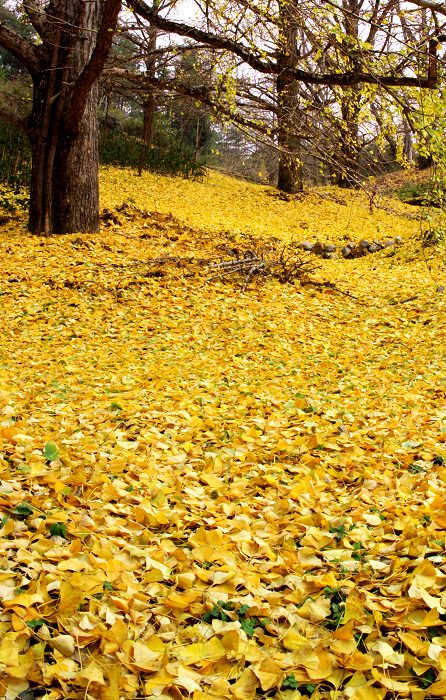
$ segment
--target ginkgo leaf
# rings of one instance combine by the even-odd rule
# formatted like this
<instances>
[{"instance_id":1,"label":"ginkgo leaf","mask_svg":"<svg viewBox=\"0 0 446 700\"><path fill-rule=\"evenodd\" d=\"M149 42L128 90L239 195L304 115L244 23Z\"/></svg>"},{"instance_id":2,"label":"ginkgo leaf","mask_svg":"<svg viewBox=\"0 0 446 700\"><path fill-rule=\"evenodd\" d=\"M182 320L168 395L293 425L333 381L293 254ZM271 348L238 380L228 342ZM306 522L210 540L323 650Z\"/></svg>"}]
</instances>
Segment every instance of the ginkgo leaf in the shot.
<instances>
[{"instance_id":1,"label":"ginkgo leaf","mask_svg":"<svg viewBox=\"0 0 446 700\"><path fill-rule=\"evenodd\" d=\"M155 671L160 669L164 651L154 651L144 644L137 641L132 644L132 665L136 668L143 671Z\"/></svg>"},{"instance_id":2,"label":"ginkgo leaf","mask_svg":"<svg viewBox=\"0 0 446 700\"><path fill-rule=\"evenodd\" d=\"M225 656L225 649L219 640L215 637L208 642L199 642L184 647L178 650L179 659L186 665L192 665L207 660L211 660L215 661Z\"/></svg>"},{"instance_id":3,"label":"ginkgo leaf","mask_svg":"<svg viewBox=\"0 0 446 700\"><path fill-rule=\"evenodd\" d=\"M104 678L103 670L99 664L95 660L91 660L89 664L79 671L76 677L77 680L82 680L86 681L88 685L91 683L97 683L101 685L107 684Z\"/></svg>"},{"instance_id":4,"label":"ginkgo leaf","mask_svg":"<svg viewBox=\"0 0 446 700\"><path fill-rule=\"evenodd\" d=\"M71 635L60 635L51 638L50 642L52 646L56 649L62 654L67 657L71 657L75 651L76 645L75 641Z\"/></svg>"},{"instance_id":5,"label":"ginkgo leaf","mask_svg":"<svg viewBox=\"0 0 446 700\"><path fill-rule=\"evenodd\" d=\"M43 453L46 460L51 461L57 460L59 455L59 449L57 445L53 442L47 442L44 447Z\"/></svg>"}]
</instances>

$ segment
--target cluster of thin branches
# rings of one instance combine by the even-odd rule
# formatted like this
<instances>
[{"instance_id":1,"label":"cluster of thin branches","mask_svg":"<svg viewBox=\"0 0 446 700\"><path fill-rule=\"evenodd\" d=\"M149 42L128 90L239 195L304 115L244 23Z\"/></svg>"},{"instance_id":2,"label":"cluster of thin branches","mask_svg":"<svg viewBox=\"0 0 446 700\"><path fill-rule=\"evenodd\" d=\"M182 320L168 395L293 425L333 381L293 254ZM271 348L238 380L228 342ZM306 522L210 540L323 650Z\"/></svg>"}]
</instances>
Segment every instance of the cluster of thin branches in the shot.
<instances>
[{"instance_id":1,"label":"cluster of thin branches","mask_svg":"<svg viewBox=\"0 0 446 700\"><path fill-rule=\"evenodd\" d=\"M249 238L246 242L241 245L231 247L226 245L221 247L222 252L226 254L221 261L208 263L213 273L209 280L232 278L237 278L241 280L242 291L246 290L251 281L272 278L277 279L281 284L308 281L308 276L319 267L308 253L304 251L295 243L284 243L276 239L260 240Z\"/></svg>"}]
</instances>

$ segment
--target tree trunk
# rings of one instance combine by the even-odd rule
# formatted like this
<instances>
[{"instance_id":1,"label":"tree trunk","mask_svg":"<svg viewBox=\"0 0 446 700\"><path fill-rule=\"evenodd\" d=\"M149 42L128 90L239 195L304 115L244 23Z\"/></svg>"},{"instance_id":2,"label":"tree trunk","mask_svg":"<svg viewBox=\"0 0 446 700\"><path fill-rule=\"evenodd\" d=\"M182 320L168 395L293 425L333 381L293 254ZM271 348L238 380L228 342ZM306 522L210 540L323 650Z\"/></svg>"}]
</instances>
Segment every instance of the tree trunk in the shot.
<instances>
[{"instance_id":1,"label":"tree trunk","mask_svg":"<svg viewBox=\"0 0 446 700\"><path fill-rule=\"evenodd\" d=\"M296 133L299 127L299 98L298 85L291 71L298 64L299 54L297 44L297 36L294 12L294 4L296 0L279 0L280 31L278 45L278 62L283 69L277 76L276 85L278 112L277 110L278 130L279 162L278 181L277 186L280 191L291 194L302 191L303 187L300 137Z\"/></svg>"},{"instance_id":2,"label":"tree trunk","mask_svg":"<svg viewBox=\"0 0 446 700\"><path fill-rule=\"evenodd\" d=\"M362 89L359 85L343 90L340 102L341 109L339 163L339 168L336 179L338 186L348 188L358 186L360 177L359 158L360 153L359 134L359 124L362 96ZM359 50L359 15L361 4L358 0L343 0L342 7L345 36L342 42L346 58L351 70L357 72L362 69L361 60L361 54Z\"/></svg>"},{"instance_id":3,"label":"tree trunk","mask_svg":"<svg viewBox=\"0 0 446 700\"><path fill-rule=\"evenodd\" d=\"M156 103L154 91L146 95L143 104L143 137L138 166L138 174L140 177L147 162L147 154L152 142L154 118Z\"/></svg>"},{"instance_id":4,"label":"tree trunk","mask_svg":"<svg viewBox=\"0 0 446 700\"><path fill-rule=\"evenodd\" d=\"M151 88L144 97L143 104L143 141L140 153L138 168L138 174L140 177L147 161L147 154L152 142L154 121L156 105L155 90ZM158 31L156 27L150 25L148 37L147 54L145 59L146 75L150 78L155 77L156 73L156 54Z\"/></svg>"},{"instance_id":5,"label":"tree trunk","mask_svg":"<svg viewBox=\"0 0 446 700\"><path fill-rule=\"evenodd\" d=\"M404 135L403 144L403 155L406 162L410 164L413 162L413 142L412 131L409 123L406 118L403 122Z\"/></svg>"},{"instance_id":6,"label":"tree trunk","mask_svg":"<svg viewBox=\"0 0 446 700\"><path fill-rule=\"evenodd\" d=\"M97 0L85 3L81 0L72 0L68 3L61 0L52 0L48 14L54 18L54 31L50 42L44 42L41 52L43 67L34 81L34 94L30 136L32 151L32 166L29 227L33 233L43 233L95 232L99 230L98 143L98 123L97 119L98 91L96 83L90 90L82 116L76 124L70 124L69 118L73 94L72 87L90 59L95 44L96 34L101 18L101 3Z\"/></svg>"},{"instance_id":7,"label":"tree trunk","mask_svg":"<svg viewBox=\"0 0 446 700\"><path fill-rule=\"evenodd\" d=\"M341 100L341 113L339 151L339 169L337 173L336 182L339 187L349 188L358 186L360 177L360 170L359 157L360 153L359 134L359 119L361 108L361 90L355 87L345 91Z\"/></svg>"},{"instance_id":8,"label":"tree trunk","mask_svg":"<svg viewBox=\"0 0 446 700\"><path fill-rule=\"evenodd\" d=\"M93 88L86 107L78 135L72 136L63 132L63 119L56 116L44 127L44 115L38 115L34 112L35 123L37 127L32 139L32 168L30 198L29 230L34 233L44 233L97 232L99 228L98 141L97 106L97 89ZM41 118L42 128L38 128L38 116Z\"/></svg>"},{"instance_id":9,"label":"tree trunk","mask_svg":"<svg viewBox=\"0 0 446 700\"><path fill-rule=\"evenodd\" d=\"M297 113L296 108L296 84L294 80L288 80L285 70L277 79L277 91L279 107L278 114L278 138L279 154L278 177L277 187L280 191L291 194L303 191L303 186L300 138L293 133L296 128Z\"/></svg>"}]
</instances>

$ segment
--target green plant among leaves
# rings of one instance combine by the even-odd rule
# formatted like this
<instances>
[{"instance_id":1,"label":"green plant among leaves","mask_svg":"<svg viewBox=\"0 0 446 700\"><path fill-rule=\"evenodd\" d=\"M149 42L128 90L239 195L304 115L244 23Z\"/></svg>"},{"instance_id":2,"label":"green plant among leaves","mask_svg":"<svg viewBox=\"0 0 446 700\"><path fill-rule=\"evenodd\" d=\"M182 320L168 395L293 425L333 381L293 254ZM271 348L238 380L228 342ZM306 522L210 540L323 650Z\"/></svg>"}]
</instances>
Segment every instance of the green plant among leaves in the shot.
<instances>
[{"instance_id":1,"label":"green plant among leaves","mask_svg":"<svg viewBox=\"0 0 446 700\"><path fill-rule=\"evenodd\" d=\"M292 690L298 689L299 685L299 684L295 677L293 673L287 676L284 680L281 687L283 689L294 689Z\"/></svg>"},{"instance_id":2,"label":"green plant among leaves","mask_svg":"<svg viewBox=\"0 0 446 700\"><path fill-rule=\"evenodd\" d=\"M353 548L352 559L353 559L360 562L364 560L364 545L360 542L354 542L353 544Z\"/></svg>"},{"instance_id":3,"label":"green plant among leaves","mask_svg":"<svg viewBox=\"0 0 446 700\"><path fill-rule=\"evenodd\" d=\"M197 565L201 568L205 570L208 570L212 568L212 562L208 561L206 561L201 563L197 562Z\"/></svg>"},{"instance_id":4,"label":"green plant among leaves","mask_svg":"<svg viewBox=\"0 0 446 700\"><path fill-rule=\"evenodd\" d=\"M419 676L417 676L417 685L423 689L428 689L435 681L437 676L436 672L433 668L429 668L429 669Z\"/></svg>"},{"instance_id":5,"label":"green plant among leaves","mask_svg":"<svg viewBox=\"0 0 446 700\"><path fill-rule=\"evenodd\" d=\"M325 598L330 598L330 606L331 614L329 618L325 621L325 625L328 629L335 630L340 626L345 608L345 600L339 588L333 588L327 585L324 589Z\"/></svg>"},{"instance_id":6,"label":"green plant among leaves","mask_svg":"<svg viewBox=\"0 0 446 700\"><path fill-rule=\"evenodd\" d=\"M50 526L50 532L51 536L58 536L64 538L64 539L68 539L68 534L66 524L61 522L56 522L58 523L52 523Z\"/></svg>"},{"instance_id":7,"label":"green plant among leaves","mask_svg":"<svg viewBox=\"0 0 446 700\"><path fill-rule=\"evenodd\" d=\"M308 683L300 684L293 673L291 673L284 679L281 686L281 690L298 690L302 696L310 697L316 689L316 685L312 683Z\"/></svg>"},{"instance_id":8,"label":"green plant among leaves","mask_svg":"<svg viewBox=\"0 0 446 700\"><path fill-rule=\"evenodd\" d=\"M251 617L247 617L240 620L242 630L244 630L248 637L253 637L256 628L260 628L265 629L266 625L268 624L269 620L268 618L263 618L261 619L255 616Z\"/></svg>"},{"instance_id":9,"label":"green plant among leaves","mask_svg":"<svg viewBox=\"0 0 446 700\"><path fill-rule=\"evenodd\" d=\"M422 466L415 463L415 462L411 464L410 464L408 470L413 474L419 474L425 472L425 470Z\"/></svg>"},{"instance_id":10,"label":"green plant among leaves","mask_svg":"<svg viewBox=\"0 0 446 700\"><path fill-rule=\"evenodd\" d=\"M24 501L16 506L13 510L14 515L16 515L18 520L23 520L32 515L34 511L33 507L28 503Z\"/></svg>"},{"instance_id":11,"label":"green plant among leaves","mask_svg":"<svg viewBox=\"0 0 446 700\"><path fill-rule=\"evenodd\" d=\"M26 624L29 628L33 630L37 630L45 624L45 620L41 618L37 618L26 621Z\"/></svg>"},{"instance_id":12,"label":"green plant among leaves","mask_svg":"<svg viewBox=\"0 0 446 700\"><path fill-rule=\"evenodd\" d=\"M227 622L234 620L239 620L241 628L251 639L256 628L260 628L265 629L269 622L269 618L260 618L256 616L247 616L246 614L251 606L245 604L237 608L235 604L231 601L225 602L217 600L217 604L213 606L212 610L207 612L202 615L202 620L210 625L215 618ZM228 612L233 613L231 617Z\"/></svg>"},{"instance_id":13,"label":"green plant among leaves","mask_svg":"<svg viewBox=\"0 0 446 700\"><path fill-rule=\"evenodd\" d=\"M347 536L348 532L343 524L339 526L329 526L329 532L333 534L335 534L335 538L338 542L342 540L343 538Z\"/></svg>"},{"instance_id":14,"label":"green plant among leaves","mask_svg":"<svg viewBox=\"0 0 446 700\"><path fill-rule=\"evenodd\" d=\"M54 442L49 442L45 444L45 445L43 453L46 460L49 462L57 460L59 456L59 450L57 446Z\"/></svg>"},{"instance_id":15,"label":"green plant among leaves","mask_svg":"<svg viewBox=\"0 0 446 700\"><path fill-rule=\"evenodd\" d=\"M221 621L227 622L231 621L231 617L226 613L234 610L234 604L230 602L218 601L213 607L211 611L207 612L202 615L202 620L210 625L214 619L223 620Z\"/></svg>"}]
</instances>

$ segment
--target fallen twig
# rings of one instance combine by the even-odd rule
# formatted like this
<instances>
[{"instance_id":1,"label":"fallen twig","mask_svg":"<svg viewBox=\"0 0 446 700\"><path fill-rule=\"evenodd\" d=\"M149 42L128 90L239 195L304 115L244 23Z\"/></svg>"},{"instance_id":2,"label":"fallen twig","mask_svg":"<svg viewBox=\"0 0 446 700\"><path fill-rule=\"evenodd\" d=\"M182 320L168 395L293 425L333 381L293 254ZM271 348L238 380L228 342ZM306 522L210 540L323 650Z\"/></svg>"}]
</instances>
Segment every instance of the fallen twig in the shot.
<instances>
[{"instance_id":1,"label":"fallen twig","mask_svg":"<svg viewBox=\"0 0 446 700\"><path fill-rule=\"evenodd\" d=\"M418 295L414 295L407 298L400 300L395 300L389 301L389 305L395 305L400 304L407 303L414 300L418 299Z\"/></svg>"}]
</instances>

